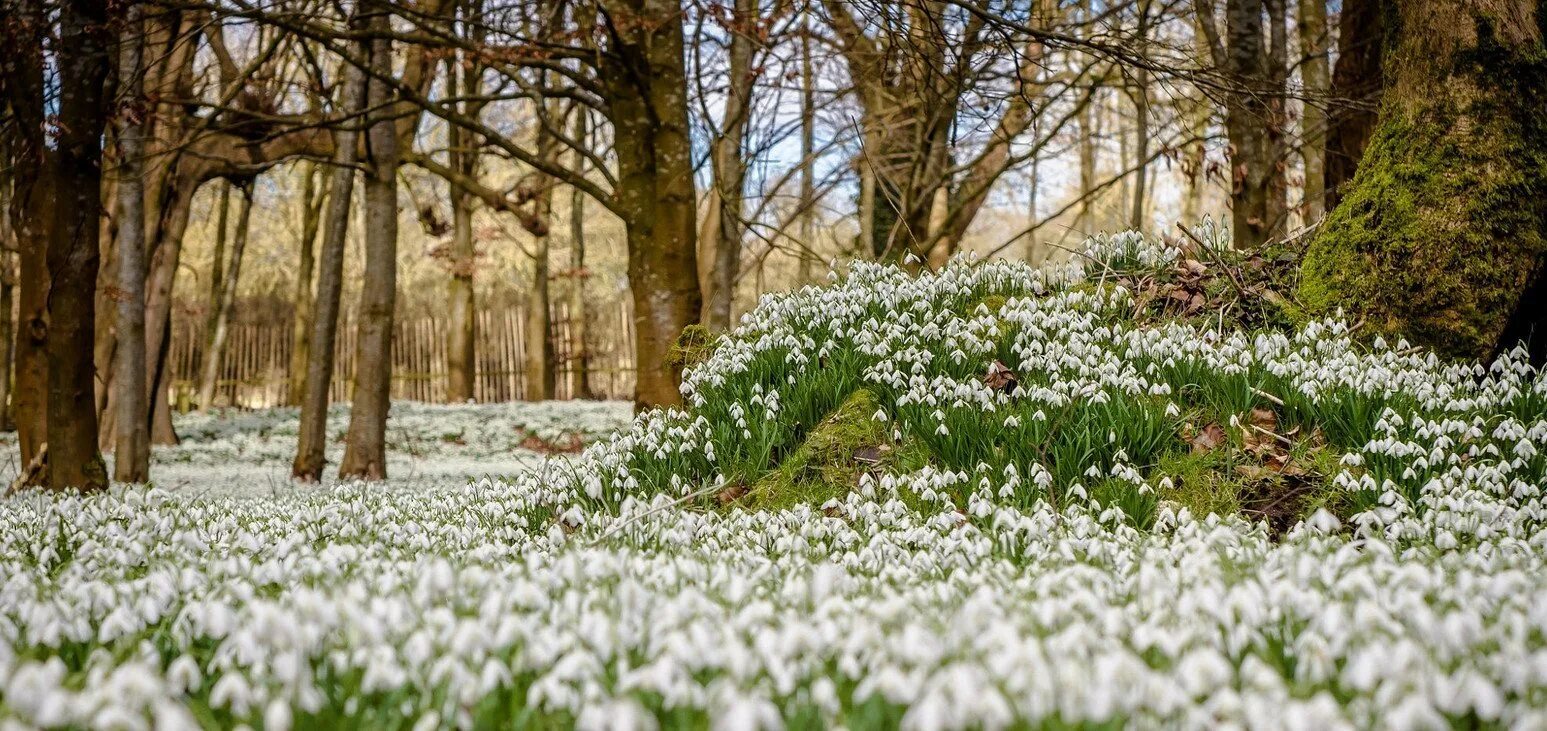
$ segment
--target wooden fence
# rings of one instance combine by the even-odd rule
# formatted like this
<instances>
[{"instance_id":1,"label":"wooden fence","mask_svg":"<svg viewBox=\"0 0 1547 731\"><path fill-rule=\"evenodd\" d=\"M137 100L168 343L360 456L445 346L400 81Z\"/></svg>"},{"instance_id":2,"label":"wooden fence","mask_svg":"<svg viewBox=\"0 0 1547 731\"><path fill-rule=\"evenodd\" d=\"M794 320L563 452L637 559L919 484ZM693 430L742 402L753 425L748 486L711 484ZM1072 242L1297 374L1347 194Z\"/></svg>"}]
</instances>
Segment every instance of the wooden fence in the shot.
<instances>
[{"instance_id":1,"label":"wooden fence","mask_svg":"<svg viewBox=\"0 0 1547 731\"><path fill-rule=\"evenodd\" d=\"M292 325L290 318L244 323L239 318L229 326L214 405L261 409L289 402ZM480 312L477 327L475 400L485 403L524 400L527 390L525 368L525 312L519 307ZM440 316L398 320L394 328L391 398L441 403L447 401L447 319ZM588 382L595 397L631 399L634 386L632 317L626 300L591 315ZM204 318L173 316L170 357L172 404L183 411L194 405L203 361ZM572 349L571 319L567 302L552 306L553 349L557 375L554 399L568 399L576 397L574 371L579 362ZM346 315L340 321L330 398L334 402L347 401L352 392L357 332L353 317Z\"/></svg>"}]
</instances>

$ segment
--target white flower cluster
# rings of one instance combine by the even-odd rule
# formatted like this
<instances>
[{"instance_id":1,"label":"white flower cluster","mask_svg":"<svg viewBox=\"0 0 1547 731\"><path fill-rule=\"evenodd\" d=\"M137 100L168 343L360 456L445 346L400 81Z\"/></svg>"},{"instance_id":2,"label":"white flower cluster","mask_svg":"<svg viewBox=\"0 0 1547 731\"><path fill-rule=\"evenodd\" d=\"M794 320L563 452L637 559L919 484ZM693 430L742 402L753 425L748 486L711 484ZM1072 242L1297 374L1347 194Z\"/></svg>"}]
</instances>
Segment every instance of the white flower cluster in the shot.
<instances>
[{"instance_id":1,"label":"white flower cluster","mask_svg":"<svg viewBox=\"0 0 1547 731\"><path fill-rule=\"evenodd\" d=\"M251 725L474 727L528 723L600 728L711 727L737 729L816 727L939 729L1080 726L1406 729L1547 726L1547 531L1541 497L1547 471L1547 382L1515 353L1488 370L1444 363L1402 345L1361 347L1339 323L1316 323L1293 336L1240 334L1181 325L1139 330L1126 321L1129 293L1083 279L1111 262L1097 240L1086 262L1038 272L1009 262L957 263L931 276L860 264L837 286L771 297L685 381L688 410L646 413L613 439L510 480L410 491L369 491L357 485L238 501L123 488L93 499L28 493L0 503L0 718L19 726L128 728ZM1153 458L1176 442L1180 413L1204 407L1235 414L1262 403L1271 395L1284 423L1322 431L1347 454L1326 485L1354 507L1340 516L1321 509L1280 538L1240 516L1194 515L1166 498L1175 487ZM924 442L932 462L918 471L872 473L826 504L765 511L720 508L712 493L774 467L823 416L858 388L872 390L896 439ZM988 387L980 375L996 359L1020 376L1016 390ZM1122 244L1122 257L1162 263L1175 255L1141 241Z\"/></svg>"}]
</instances>

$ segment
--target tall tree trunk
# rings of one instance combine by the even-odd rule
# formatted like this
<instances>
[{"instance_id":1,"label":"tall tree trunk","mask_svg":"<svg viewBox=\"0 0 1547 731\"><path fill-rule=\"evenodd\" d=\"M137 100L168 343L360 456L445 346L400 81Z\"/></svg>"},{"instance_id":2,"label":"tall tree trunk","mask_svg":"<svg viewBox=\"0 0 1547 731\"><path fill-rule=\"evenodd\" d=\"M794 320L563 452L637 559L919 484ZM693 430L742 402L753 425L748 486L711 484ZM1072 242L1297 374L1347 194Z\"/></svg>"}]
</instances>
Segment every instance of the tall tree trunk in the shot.
<instances>
[{"instance_id":1,"label":"tall tree trunk","mask_svg":"<svg viewBox=\"0 0 1547 731\"><path fill-rule=\"evenodd\" d=\"M1028 184L1028 221L1025 239L1024 260L1029 263L1038 264L1043 257L1039 249L1037 238L1033 229L1041 219L1039 211L1040 167L1040 155L1034 153L1029 161Z\"/></svg>"},{"instance_id":2,"label":"tall tree trunk","mask_svg":"<svg viewBox=\"0 0 1547 731\"><path fill-rule=\"evenodd\" d=\"M1264 94L1268 115L1265 121L1268 146L1268 165L1266 171L1268 191L1268 224L1267 233L1269 237L1280 235L1287 229L1290 211L1288 203L1289 119L1287 107L1288 53L1287 0L1263 0L1267 15L1269 43L1265 74L1266 86Z\"/></svg>"},{"instance_id":3,"label":"tall tree trunk","mask_svg":"<svg viewBox=\"0 0 1547 731\"><path fill-rule=\"evenodd\" d=\"M60 41L54 57L59 73L58 109L60 128L53 166L56 198L50 219L47 258L50 278L45 343L48 372L47 440L49 453L49 487L97 490L107 487L106 469L99 450L94 377L95 292L100 252L102 140L109 108L104 86L109 69L107 4L102 0L69 0L59 9Z\"/></svg>"},{"instance_id":4,"label":"tall tree trunk","mask_svg":"<svg viewBox=\"0 0 1547 731\"><path fill-rule=\"evenodd\" d=\"M205 353L197 403L200 410L207 411L214 406L230 319L239 285L242 262L249 233L250 216L253 203L252 182L241 185L241 201L230 253L229 267L216 288L211 315L205 338Z\"/></svg>"},{"instance_id":5,"label":"tall tree trunk","mask_svg":"<svg viewBox=\"0 0 1547 731\"><path fill-rule=\"evenodd\" d=\"M1328 104L1324 188L1327 211L1337 206L1344 186L1353 179L1365 149L1375 129L1383 84L1385 29L1384 0L1344 0L1339 18L1338 57L1334 67Z\"/></svg>"},{"instance_id":6,"label":"tall tree trunk","mask_svg":"<svg viewBox=\"0 0 1547 731\"><path fill-rule=\"evenodd\" d=\"M1241 249L1255 249L1260 247L1272 233L1274 210L1271 202L1274 174L1273 146L1268 129L1273 114L1267 94L1268 55L1263 43L1263 24L1264 0L1226 0L1226 71L1233 83L1242 88L1227 94L1226 127L1231 146L1232 184L1231 202L1233 245Z\"/></svg>"},{"instance_id":7,"label":"tall tree trunk","mask_svg":"<svg viewBox=\"0 0 1547 731\"><path fill-rule=\"evenodd\" d=\"M182 247L197 186L192 180L178 179L174 172L171 187L162 200L160 215L153 217L159 222L147 278L146 351L149 358L147 373L154 387L151 397L150 429L152 445L176 445L178 438L172 423L170 399L171 375L169 364L172 298ZM148 205L147 218L153 218Z\"/></svg>"},{"instance_id":8,"label":"tall tree trunk","mask_svg":"<svg viewBox=\"0 0 1547 731\"><path fill-rule=\"evenodd\" d=\"M814 167L815 145L815 105L814 70L811 49L812 30L808 10L800 31L801 67L801 164L799 198L800 214L799 221L800 251L796 287L811 283L816 262L815 249L815 192Z\"/></svg>"},{"instance_id":9,"label":"tall tree trunk","mask_svg":"<svg viewBox=\"0 0 1547 731\"><path fill-rule=\"evenodd\" d=\"M46 399L48 372L43 338L46 334L48 211L53 202L44 133L46 112L42 31L48 23L41 0L20 0L13 4L0 4L0 32L10 53L0 54L0 69L6 76L5 88L17 133L9 141L9 163L12 173L12 198L9 213L18 256L19 280L16 327L14 332L15 388L12 404L23 467L35 462L46 440Z\"/></svg>"},{"instance_id":10,"label":"tall tree trunk","mask_svg":"<svg viewBox=\"0 0 1547 731\"><path fill-rule=\"evenodd\" d=\"M322 212L327 196L326 179L315 163L307 162L304 168L301 235L298 243L299 255L291 330L291 348L286 399L288 405L299 406L302 402L305 385L305 369L308 361L315 304L316 238L320 227Z\"/></svg>"},{"instance_id":11,"label":"tall tree trunk","mask_svg":"<svg viewBox=\"0 0 1547 731\"><path fill-rule=\"evenodd\" d=\"M1540 0L1399 0L1387 36L1393 41L1378 123L1350 186L1307 252L1299 297L1314 313L1341 307L1352 317L1366 317L1376 330L1402 333L1413 341L1459 356L1486 357L1530 337L1532 353L1540 361L1547 352L1547 281L1547 208L1541 188L1547 172L1547 51L1543 41L1547 18Z\"/></svg>"},{"instance_id":12,"label":"tall tree trunk","mask_svg":"<svg viewBox=\"0 0 1547 731\"><path fill-rule=\"evenodd\" d=\"M456 403L474 399L477 374L476 354L477 318L474 282L476 267L476 252L473 233L473 197L455 185L449 185L453 227L451 250L451 277L448 285L449 307L448 358L448 399ZM471 148L476 138L456 125L448 125L449 164L456 172L471 177L477 174L477 153ZM461 95L476 96L481 93L478 74L470 67L465 69L455 64L447 68L448 85L454 90L458 87L458 71L464 71L461 80ZM468 102L459 104L462 113L476 117L482 106Z\"/></svg>"},{"instance_id":13,"label":"tall tree trunk","mask_svg":"<svg viewBox=\"0 0 1547 731\"><path fill-rule=\"evenodd\" d=\"M1304 177L1302 215L1308 223L1319 221L1324 214L1326 202L1325 179L1326 174L1327 108L1330 83L1326 0L1298 0L1298 23L1301 51L1304 61L1300 67L1304 96L1299 145Z\"/></svg>"},{"instance_id":14,"label":"tall tree trunk","mask_svg":"<svg viewBox=\"0 0 1547 731\"><path fill-rule=\"evenodd\" d=\"M1078 233L1083 236L1089 236L1096 232L1093 201L1095 195L1098 159L1097 138L1100 134L1099 121L1096 113L1098 105L1093 100L1080 110L1077 125L1079 164L1079 188L1080 202L1076 222Z\"/></svg>"},{"instance_id":15,"label":"tall tree trunk","mask_svg":"<svg viewBox=\"0 0 1547 731\"><path fill-rule=\"evenodd\" d=\"M863 152L856 161L859 168L859 193L857 205L857 214L859 218L859 244L856 248L855 256L874 257L881 255L874 248L874 243L877 239L875 231L877 214L876 209L876 177Z\"/></svg>"},{"instance_id":16,"label":"tall tree trunk","mask_svg":"<svg viewBox=\"0 0 1547 731\"><path fill-rule=\"evenodd\" d=\"M585 194L579 187L571 187L570 249L569 276L570 282L569 319L571 370L571 395L578 399L590 399L596 396L590 385L590 354L588 348L588 320L585 282L589 275L586 267ZM573 139L583 145L588 145L590 136L588 119L589 109L582 106L575 110ZM576 150L574 168L576 175L584 177L586 158L583 152Z\"/></svg>"},{"instance_id":17,"label":"tall tree trunk","mask_svg":"<svg viewBox=\"0 0 1547 731\"><path fill-rule=\"evenodd\" d=\"M547 234L533 237L532 247L533 261L532 281L527 293L525 308L524 345L525 401L539 401L553 399L556 383L552 339L552 319L550 309L550 238ZM539 193L538 216L551 217L551 202L553 186L549 184Z\"/></svg>"},{"instance_id":18,"label":"tall tree trunk","mask_svg":"<svg viewBox=\"0 0 1547 731\"><path fill-rule=\"evenodd\" d=\"M148 386L146 377L145 332L145 203L143 174L144 128L141 117L143 106L143 5L133 4L127 10L128 16L120 37L119 87L127 102L119 114L120 179L118 189L120 220L117 229L117 346L115 350L113 387L117 390L114 448L114 479L121 482L141 483L149 480Z\"/></svg>"},{"instance_id":19,"label":"tall tree trunk","mask_svg":"<svg viewBox=\"0 0 1547 731\"><path fill-rule=\"evenodd\" d=\"M340 479L384 480L387 476L385 433L390 402L393 326L396 292L398 134L392 117L379 112L366 134L370 158L365 177L365 262L360 297L354 396L344 455L339 470ZM374 110L390 109L391 95L385 80L392 74L391 40L383 35L390 29L390 4L377 0L371 3L370 29L381 36L371 40L372 79L368 83L367 107Z\"/></svg>"},{"instance_id":20,"label":"tall tree trunk","mask_svg":"<svg viewBox=\"0 0 1547 731\"><path fill-rule=\"evenodd\" d=\"M1134 162L1136 170L1130 214L1130 227L1136 230L1143 230L1146 217L1147 174L1150 136L1149 119L1149 74L1143 67L1134 71L1134 90L1133 97L1135 112ZM1150 22L1150 6L1148 2L1140 2L1138 6L1137 40L1140 54L1147 48Z\"/></svg>"},{"instance_id":21,"label":"tall tree trunk","mask_svg":"<svg viewBox=\"0 0 1547 731\"><path fill-rule=\"evenodd\" d=\"M726 97L720 136L715 140L711 163L719 208L717 237L703 321L708 328L718 333L730 327L736 279L738 273L743 242L744 197L746 170L745 148L752 93L757 75L752 66L753 38L758 20L757 0L734 0L734 6L727 32L730 36Z\"/></svg>"},{"instance_id":22,"label":"tall tree trunk","mask_svg":"<svg viewBox=\"0 0 1547 731\"><path fill-rule=\"evenodd\" d=\"M209 336L213 331L218 314L220 298L225 278L224 269L227 256L227 247L229 230L230 193L232 186L231 180L220 178L217 183L219 191L217 206L217 220L208 287L205 334L205 343L207 347Z\"/></svg>"},{"instance_id":23,"label":"tall tree trunk","mask_svg":"<svg viewBox=\"0 0 1547 731\"><path fill-rule=\"evenodd\" d=\"M13 358L15 273L13 266L13 255L17 245L11 220L14 185L16 172L12 155L12 139L0 136L0 161L7 170L0 171L0 431L12 430L10 403ZM6 103L4 97L0 97L0 105ZM0 64L0 71L5 70L4 64ZM4 18L0 16L0 23L4 23Z\"/></svg>"},{"instance_id":24,"label":"tall tree trunk","mask_svg":"<svg viewBox=\"0 0 1547 731\"><path fill-rule=\"evenodd\" d=\"M292 465L292 476L302 481L319 482L326 463L325 451L327 438L326 423L342 295L342 278L358 150L358 132L350 125L334 131L336 143L318 263L315 304L302 400L297 453ZM365 109L365 74L351 65L346 70L338 104L345 114L354 115Z\"/></svg>"},{"instance_id":25,"label":"tall tree trunk","mask_svg":"<svg viewBox=\"0 0 1547 731\"><path fill-rule=\"evenodd\" d=\"M628 243L628 273L634 306L636 382L635 409L680 404L681 360L672 357L672 349L682 332L700 318L702 300L697 278L695 207L691 133L687 107L683 30L676 0L631 0L625 4L636 20L622 25L611 53L604 57L602 77L614 131L618 169L616 197L625 219Z\"/></svg>"}]
</instances>

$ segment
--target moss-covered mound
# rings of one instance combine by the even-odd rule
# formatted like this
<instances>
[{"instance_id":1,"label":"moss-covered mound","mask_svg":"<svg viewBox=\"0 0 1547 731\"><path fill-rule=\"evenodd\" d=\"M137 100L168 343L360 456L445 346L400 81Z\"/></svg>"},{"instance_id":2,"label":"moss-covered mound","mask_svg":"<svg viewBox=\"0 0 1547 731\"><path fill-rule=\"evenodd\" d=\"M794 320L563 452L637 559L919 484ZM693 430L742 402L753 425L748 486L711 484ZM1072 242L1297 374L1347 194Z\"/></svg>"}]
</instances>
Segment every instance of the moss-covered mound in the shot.
<instances>
[{"instance_id":1,"label":"moss-covered mound","mask_svg":"<svg viewBox=\"0 0 1547 731\"><path fill-rule=\"evenodd\" d=\"M1345 521L1401 499L1420 511L1439 499L1434 481L1465 465L1438 455L1462 442L1484 449L1476 434L1514 434L1547 413L1547 382L1515 353L1487 370L1357 332L1338 320L1300 322L1291 254L1243 255L1209 243L1206 230L1180 245L1127 234L1093 239L1068 263L1037 270L1016 262L957 262L936 273L914 275L886 265L856 264L837 285L772 296L685 375L687 410L651 413L612 445L586 487L601 503L650 495L686 496L711 509L778 509L843 501L852 492L887 491L920 511L973 515L987 504L1088 510L1144 528L1182 511L1259 520L1276 536L1321 509ZM1528 480L1541 481L1547 459L1535 454L1509 466ZM1412 465L1404 460L1418 453L1436 455ZM1501 442L1490 449L1502 455L1515 447Z\"/></svg>"}]
</instances>

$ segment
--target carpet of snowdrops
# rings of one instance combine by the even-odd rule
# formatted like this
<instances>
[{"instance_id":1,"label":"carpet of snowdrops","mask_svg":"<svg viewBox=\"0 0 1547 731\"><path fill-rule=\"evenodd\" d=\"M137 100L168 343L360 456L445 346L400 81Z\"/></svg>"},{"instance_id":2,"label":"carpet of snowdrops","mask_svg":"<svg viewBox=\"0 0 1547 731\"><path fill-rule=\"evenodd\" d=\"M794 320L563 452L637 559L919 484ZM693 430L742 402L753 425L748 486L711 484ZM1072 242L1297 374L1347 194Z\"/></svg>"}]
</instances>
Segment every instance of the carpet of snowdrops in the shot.
<instances>
[{"instance_id":1,"label":"carpet of snowdrops","mask_svg":"<svg viewBox=\"0 0 1547 731\"><path fill-rule=\"evenodd\" d=\"M0 717L13 726L333 728L337 727L846 728L1164 727L1343 728L1547 727L1547 476L1547 381L1514 354L1486 367L1448 363L1400 343L1362 342L1337 321L1313 322L1293 333L1242 334L1182 322L1134 327L1132 292L1091 282L1098 272L1169 266L1182 252L1132 235L1093 238L1072 262L1036 271L1018 263L958 261L935 275L857 263L828 287L770 296L685 379L686 410L644 414L613 438L509 478L383 492L352 484L242 498L121 487L108 497L15 496L0 506ZM1161 457L1186 446L1179 421L1200 409L1234 415L1269 405L1284 428L1316 429L1344 454L1324 486L1334 499L1280 537L1237 515L1196 516L1176 503ZM827 413L860 387L877 395L875 419L931 456L921 470L881 470L825 502L783 510L744 510L717 498L775 467ZM1019 374L1018 389L990 388L981 375L997 359Z\"/></svg>"},{"instance_id":2,"label":"carpet of snowdrops","mask_svg":"<svg viewBox=\"0 0 1547 731\"><path fill-rule=\"evenodd\" d=\"M475 478L510 475L534 468L546 452L596 440L628 426L632 407L624 402L591 401L548 401L493 404L436 405L411 402L393 403L387 429L389 489L420 489L426 486L460 486ZM153 481L164 490L201 496L270 495L299 488L289 479L298 437L299 412L294 407L248 411L230 410L173 415L180 444L153 447ZM329 465L338 465L348 424L348 405L335 405L330 409L327 424ZM8 484L15 477L19 464L15 432L0 434L0 479ZM323 479L331 485L335 471L327 470Z\"/></svg>"}]
</instances>

